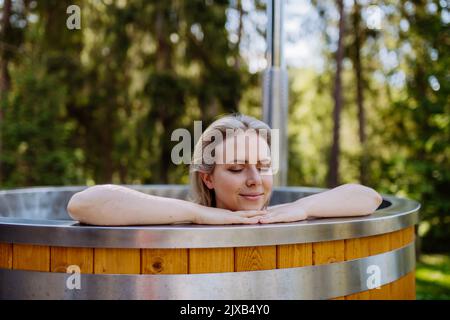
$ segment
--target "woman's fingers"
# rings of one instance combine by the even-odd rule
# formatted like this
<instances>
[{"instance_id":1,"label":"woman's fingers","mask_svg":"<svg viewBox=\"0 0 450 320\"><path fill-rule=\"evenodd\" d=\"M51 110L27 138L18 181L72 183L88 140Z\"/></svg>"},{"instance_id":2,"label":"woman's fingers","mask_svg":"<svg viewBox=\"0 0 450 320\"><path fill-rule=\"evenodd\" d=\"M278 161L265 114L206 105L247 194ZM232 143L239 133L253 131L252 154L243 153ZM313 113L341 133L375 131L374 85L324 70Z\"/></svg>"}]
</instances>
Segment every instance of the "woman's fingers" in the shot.
<instances>
[{"instance_id":1,"label":"woman's fingers","mask_svg":"<svg viewBox=\"0 0 450 320\"><path fill-rule=\"evenodd\" d=\"M259 223L259 219L261 218L261 213L260 211L258 216L256 213L252 211L252 212L247 211L231 212L223 213L219 215L210 216L215 220L213 222L211 218L209 225L210 224L255 224Z\"/></svg>"},{"instance_id":2,"label":"woman's fingers","mask_svg":"<svg viewBox=\"0 0 450 320\"><path fill-rule=\"evenodd\" d=\"M260 223L264 224L282 222L291 222L300 221L306 219L306 215L303 214L303 212L290 212L272 211L272 212L260 210L250 210L246 211L240 211L225 213L218 215L211 216L208 224L256 224Z\"/></svg>"},{"instance_id":3,"label":"woman's fingers","mask_svg":"<svg viewBox=\"0 0 450 320\"><path fill-rule=\"evenodd\" d=\"M277 212L271 212L261 217L260 222L263 221L275 221L275 220L278 216L282 215L281 213Z\"/></svg>"},{"instance_id":4,"label":"woman's fingers","mask_svg":"<svg viewBox=\"0 0 450 320\"><path fill-rule=\"evenodd\" d=\"M234 224L255 224L259 223L261 216L247 217L243 217L238 215L234 215L234 216L229 218L229 223Z\"/></svg>"},{"instance_id":5,"label":"woman's fingers","mask_svg":"<svg viewBox=\"0 0 450 320\"><path fill-rule=\"evenodd\" d=\"M254 216L256 217L247 218L243 218L242 223L245 224L258 224L260 220L261 216Z\"/></svg>"},{"instance_id":6,"label":"woman's fingers","mask_svg":"<svg viewBox=\"0 0 450 320\"><path fill-rule=\"evenodd\" d=\"M281 217L273 216L271 217L262 217L259 221L260 223L265 224L270 223L281 222L280 220L279 222L280 218Z\"/></svg>"},{"instance_id":7,"label":"woman's fingers","mask_svg":"<svg viewBox=\"0 0 450 320\"><path fill-rule=\"evenodd\" d=\"M201 211L196 217L195 223L200 224L220 225L227 224L255 224L259 223L260 218L267 213L267 211L261 210L233 211L222 209L216 209L216 212L205 211Z\"/></svg>"},{"instance_id":8,"label":"woman's fingers","mask_svg":"<svg viewBox=\"0 0 450 320\"><path fill-rule=\"evenodd\" d=\"M274 208L270 210L268 214L261 218L259 222L263 224L281 222L292 222L304 220L308 217L304 209L293 206L290 207L284 207Z\"/></svg>"},{"instance_id":9,"label":"woman's fingers","mask_svg":"<svg viewBox=\"0 0 450 320\"><path fill-rule=\"evenodd\" d=\"M304 220L306 219L306 216L302 214L294 213L290 213L278 214L274 213L263 217L258 221L263 224L269 223L284 222L292 222Z\"/></svg>"},{"instance_id":10,"label":"woman's fingers","mask_svg":"<svg viewBox=\"0 0 450 320\"><path fill-rule=\"evenodd\" d=\"M241 217L246 217L248 218L258 216L263 216L267 214L269 212L262 210L250 210L246 211L237 211L235 214L239 215Z\"/></svg>"}]
</instances>

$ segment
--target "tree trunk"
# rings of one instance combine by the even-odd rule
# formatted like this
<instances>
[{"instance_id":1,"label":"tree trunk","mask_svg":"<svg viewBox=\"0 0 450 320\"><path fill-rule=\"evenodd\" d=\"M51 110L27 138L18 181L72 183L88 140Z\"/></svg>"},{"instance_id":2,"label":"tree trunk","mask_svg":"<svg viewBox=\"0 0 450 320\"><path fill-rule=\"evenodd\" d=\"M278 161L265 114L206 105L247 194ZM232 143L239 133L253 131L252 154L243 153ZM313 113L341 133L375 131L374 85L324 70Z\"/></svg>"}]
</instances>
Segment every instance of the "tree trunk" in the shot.
<instances>
[{"instance_id":1,"label":"tree trunk","mask_svg":"<svg viewBox=\"0 0 450 320\"><path fill-rule=\"evenodd\" d=\"M241 66L240 53L239 55L240 49L240 45L242 37L243 29L243 21L244 11L242 6L242 2L241 0L237 0L236 8L238 12L239 16L239 21L237 34L238 38L236 44L238 53L235 60L234 67L236 71L240 71L239 70Z\"/></svg>"},{"instance_id":2,"label":"tree trunk","mask_svg":"<svg viewBox=\"0 0 450 320\"><path fill-rule=\"evenodd\" d=\"M8 65L9 61L8 56L6 45L6 39L8 39L8 33L11 32L10 17L11 16L12 4L11 0L4 0L3 5L1 25L0 44L0 103L2 104L10 88L10 77L8 69ZM0 156L1 156L3 150L2 145L2 130L3 114L2 110L4 106L0 105ZM0 159L0 187L3 179L2 164L1 157Z\"/></svg>"},{"instance_id":3,"label":"tree trunk","mask_svg":"<svg viewBox=\"0 0 450 320\"><path fill-rule=\"evenodd\" d=\"M10 76L8 70L8 57L6 45L7 45L6 41L8 38L8 34L11 30L10 19L11 14L12 6L11 0L5 0L3 4L2 17L1 25L0 48L0 94L3 99L4 94L9 90L10 84Z\"/></svg>"},{"instance_id":4,"label":"tree trunk","mask_svg":"<svg viewBox=\"0 0 450 320\"><path fill-rule=\"evenodd\" d=\"M156 32L157 46L155 55L156 59L156 72L160 74L173 71L172 58L173 54L171 45L168 40L167 31L166 31L168 23L169 10L170 4L160 3L157 7L156 25L155 30ZM171 151L169 147L168 141L170 141L170 133L166 131L170 128L170 124L173 119L167 119L166 105L151 106L159 111L158 114L159 120L162 125L162 131L160 137L160 145L161 151L159 167L160 170L158 183L167 184L169 179L169 172L171 157Z\"/></svg>"},{"instance_id":5,"label":"tree trunk","mask_svg":"<svg viewBox=\"0 0 450 320\"><path fill-rule=\"evenodd\" d=\"M356 100L358 111L359 133L359 139L361 146L362 152L360 160L360 181L363 185L367 183L367 165L368 159L366 143L365 109L364 108L363 75L363 70L361 58L362 37L361 22L361 8L357 0L355 0L353 23L355 38L354 46L355 54L354 58L355 74L357 85L357 92Z\"/></svg>"},{"instance_id":6,"label":"tree trunk","mask_svg":"<svg viewBox=\"0 0 450 320\"><path fill-rule=\"evenodd\" d=\"M339 21L339 30L338 47L336 53L336 71L333 96L334 100L333 121L334 121L333 136L333 142L331 152L329 168L329 172L328 187L336 187L339 183L339 164L340 142L340 116L342 108L342 81L341 77L342 69L342 64L344 56L344 48L343 41L345 34L344 22L345 21L343 0L337 0L337 4L340 16Z\"/></svg>"}]
</instances>

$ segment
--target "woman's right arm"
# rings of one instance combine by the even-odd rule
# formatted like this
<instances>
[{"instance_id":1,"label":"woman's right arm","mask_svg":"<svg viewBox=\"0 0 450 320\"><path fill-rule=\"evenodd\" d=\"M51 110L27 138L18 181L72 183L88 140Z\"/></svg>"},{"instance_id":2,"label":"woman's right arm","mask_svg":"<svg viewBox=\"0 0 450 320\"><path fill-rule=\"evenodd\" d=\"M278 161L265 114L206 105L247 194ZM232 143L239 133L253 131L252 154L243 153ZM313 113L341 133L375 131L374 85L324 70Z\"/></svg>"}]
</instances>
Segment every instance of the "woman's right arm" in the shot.
<instances>
[{"instance_id":1,"label":"woman's right arm","mask_svg":"<svg viewBox=\"0 0 450 320\"><path fill-rule=\"evenodd\" d=\"M72 218L86 224L99 225L140 225L163 224L189 223L212 224L247 224L258 223L259 216L263 214L261 211L250 211L234 212L227 210L215 208L210 208L187 201L150 195L117 185L106 184L93 186L86 189L73 195L68 204L67 209Z\"/></svg>"}]
</instances>

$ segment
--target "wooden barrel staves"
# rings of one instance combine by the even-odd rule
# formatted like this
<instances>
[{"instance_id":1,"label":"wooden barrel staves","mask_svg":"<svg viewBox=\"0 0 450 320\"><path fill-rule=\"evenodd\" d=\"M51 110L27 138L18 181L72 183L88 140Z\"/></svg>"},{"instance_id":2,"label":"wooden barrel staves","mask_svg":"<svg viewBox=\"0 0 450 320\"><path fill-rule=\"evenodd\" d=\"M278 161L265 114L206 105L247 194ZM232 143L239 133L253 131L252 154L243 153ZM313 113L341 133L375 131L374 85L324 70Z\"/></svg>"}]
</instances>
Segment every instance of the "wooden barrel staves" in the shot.
<instances>
[{"instance_id":1,"label":"wooden barrel staves","mask_svg":"<svg viewBox=\"0 0 450 320\"><path fill-rule=\"evenodd\" d=\"M0 299L349 299L415 299L415 226L418 220L419 203L411 200L385 196L382 207L371 215L363 217L324 219L265 225L206 226L192 225L114 227L100 227L80 225L68 218L65 207L72 194L82 189L78 187L34 188L0 192ZM316 189L287 187L274 191L274 203L289 201L320 191ZM138 190L149 193L184 198L186 194L185 186L135 186Z\"/></svg>"}]
</instances>

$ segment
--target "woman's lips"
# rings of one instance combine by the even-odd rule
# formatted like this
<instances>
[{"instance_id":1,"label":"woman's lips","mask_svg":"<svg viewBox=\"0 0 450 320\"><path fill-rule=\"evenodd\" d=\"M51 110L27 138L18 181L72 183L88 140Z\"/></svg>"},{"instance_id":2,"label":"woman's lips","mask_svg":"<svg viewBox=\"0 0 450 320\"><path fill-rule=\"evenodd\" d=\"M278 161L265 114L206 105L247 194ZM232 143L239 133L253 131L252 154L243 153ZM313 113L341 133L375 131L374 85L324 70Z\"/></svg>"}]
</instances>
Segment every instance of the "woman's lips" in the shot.
<instances>
[{"instance_id":1,"label":"woman's lips","mask_svg":"<svg viewBox=\"0 0 450 320\"><path fill-rule=\"evenodd\" d=\"M241 194L239 195L248 200L249 200L253 201L261 199L264 195L264 193L260 193L262 194Z\"/></svg>"}]
</instances>

